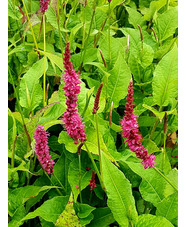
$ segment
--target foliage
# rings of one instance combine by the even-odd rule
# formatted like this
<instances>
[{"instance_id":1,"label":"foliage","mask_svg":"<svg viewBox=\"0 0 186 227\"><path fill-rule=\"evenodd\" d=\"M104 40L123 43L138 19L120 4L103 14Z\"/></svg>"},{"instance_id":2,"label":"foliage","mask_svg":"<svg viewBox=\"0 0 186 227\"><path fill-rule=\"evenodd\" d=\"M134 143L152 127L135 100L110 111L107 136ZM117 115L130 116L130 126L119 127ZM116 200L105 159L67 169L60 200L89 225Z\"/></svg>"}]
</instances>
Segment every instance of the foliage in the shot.
<instances>
[{"instance_id":1,"label":"foliage","mask_svg":"<svg viewBox=\"0 0 186 227\"><path fill-rule=\"evenodd\" d=\"M178 226L178 138L178 14L177 1L159 0L155 1L147 0L114 0L110 1L98 0L79 0L71 1L51 0L45 13L40 13L40 0L8 0L8 99L9 103L8 116L8 179L9 192L8 205L9 227L30 226L86 226L90 227L99 226L133 226L137 227L154 226ZM74 140L67 134L62 117L66 108L63 76L65 72L63 59L66 45L70 41L71 59L74 70L80 73L81 91L78 95L78 111L85 125L86 142L82 144L80 155L78 154L79 144L74 144ZM134 111L136 115L145 148L156 156L156 168L144 169L140 161L128 147L121 135L120 121L124 115L128 85L132 77L134 86ZM42 125L50 134L48 142L50 150L51 159L55 161L54 170L54 175L49 175L43 171L35 153L35 140L33 136L38 125ZM96 114L92 114L96 93L102 81L103 86L99 102L99 109ZM96 187L91 191L89 186L93 171L95 172L95 181Z\"/></svg>"}]
</instances>

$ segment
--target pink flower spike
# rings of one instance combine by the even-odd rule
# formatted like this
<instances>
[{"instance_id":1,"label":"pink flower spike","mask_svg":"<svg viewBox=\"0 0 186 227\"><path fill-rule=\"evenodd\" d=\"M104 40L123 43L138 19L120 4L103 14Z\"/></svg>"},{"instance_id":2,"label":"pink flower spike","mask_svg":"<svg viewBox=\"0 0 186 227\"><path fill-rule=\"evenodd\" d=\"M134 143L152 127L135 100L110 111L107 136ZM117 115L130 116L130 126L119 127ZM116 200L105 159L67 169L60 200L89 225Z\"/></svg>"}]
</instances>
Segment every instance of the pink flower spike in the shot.
<instances>
[{"instance_id":1,"label":"pink flower spike","mask_svg":"<svg viewBox=\"0 0 186 227\"><path fill-rule=\"evenodd\" d=\"M49 134L44 130L44 126L42 126L38 125L36 131L35 129L34 137L36 142L35 145L35 152L37 156L41 166L42 166L43 170L47 172L49 174L53 174L53 166L55 163L54 161L50 159L51 157L51 155L49 155L48 138Z\"/></svg>"},{"instance_id":2,"label":"pink flower spike","mask_svg":"<svg viewBox=\"0 0 186 227\"><path fill-rule=\"evenodd\" d=\"M73 66L70 60L71 54L70 56L69 42L68 42L65 47L64 60L65 73L64 77L65 87L64 85L65 96L67 97L66 102L67 108L63 115L62 119L65 124L65 127L68 135L74 139L74 144L78 144L80 140L81 143L86 140L86 136L84 128L85 127L79 114L78 111L77 107L78 95L80 92L80 88L79 84L81 83L79 78L79 74L77 73L73 70Z\"/></svg>"},{"instance_id":3,"label":"pink flower spike","mask_svg":"<svg viewBox=\"0 0 186 227\"><path fill-rule=\"evenodd\" d=\"M126 138L127 139L123 142L127 142L129 147L131 151L135 152L137 158L143 159L142 160L142 162L141 162L144 166L145 169L149 167L149 168L153 168L155 163L154 158L155 160L155 155L148 154L148 151L143 146L141 141L142 139L142 137L140 133L139 128L137 121L137 116L132 112L134 112L133 95L133 83L132 78L131 80L128 87L127 102L125 108L125 115L122 120L121 122L122 132L122 136Z\"/></svg>"},{"instance_id":4,"label":"pink flower spike","mask_svg":"<svg viewBox=\"0 0 186 227\"><path fill-rule=\"evenodd\" d=\"M95 172L93 169L92 174L92 176L89 184L90 188L90 192L91 191L96 187L95 178Z\"/></svg>"},{"instance_id":5,"label":"pink flower spike","mask_svg":"<svg viewBox=\"0 0 186 227\"><path fill-rule=\"evenodd\" d=\"M79 187L80 186L76 185L76 189L79 189Z\"/></svg>"},{"instance_id":6,"label":"pink flower spike","mask_svg":"<svg viewBox=\"0 0 186 227\"><path fill-rule=\"evenodd\" d=\"M43 14L47 11L49 4L49 0L40 0L40 10L42 14L43 12Z\"/></svg>"}]
</instances>

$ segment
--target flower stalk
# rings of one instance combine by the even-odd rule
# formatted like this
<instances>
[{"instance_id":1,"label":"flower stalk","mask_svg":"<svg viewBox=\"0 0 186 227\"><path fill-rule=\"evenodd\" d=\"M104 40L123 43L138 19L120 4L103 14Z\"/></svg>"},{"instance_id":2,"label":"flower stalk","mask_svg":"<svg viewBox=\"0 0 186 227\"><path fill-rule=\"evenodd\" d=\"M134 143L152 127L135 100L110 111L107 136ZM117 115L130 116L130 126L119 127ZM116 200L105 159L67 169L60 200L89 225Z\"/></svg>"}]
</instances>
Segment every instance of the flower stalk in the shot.
<instances>
[{"instance_id":1,"label":"flower stalk","mask_svg":"<svg viewBox=\"0 0 186 227\"><path fill-rule=\"evenodd\" d=\"M123 130L122 135L122 136L126 138L127 139L123 142L127 142L129 147L131 151L135 152L137 158L143 159L142 160L142 162L141 162L144 166L145 169L149 167L150 168L154 167L155 161L154 162L155 156L156 155L148 154L148 151L143 146L141 141L142 139L142 137L138 128L139 128L137 121L137 116L132 112L134 112L133 95L133 82L131 78L131 80L128 87L127 102L125 108L125 115L121 122L121 126Z\"/></svg>"},{"instance_id":2,"label":"flower stalk","mask_svg":"<svg viewBox=\"0 0 186 227\"><path fill-rule=\"evenodd\" d=\"M80 116L78 112L77 106L79 105L77 103L78 99L78 95L80 92L80 87L79 85L81 82L79 78L79 74L77 73L73 70L73 66L70 60L71 54L70 56L69 42L68 42L65 47L64 60L65 73L64 77L65 87L64 85L65 96L67 97L66 102L67 108L63 115L63 119L62 120L64 121L66 130L67 130L67 134L74 139L74 144L78 144L80 140L81 143L86 140L85 127Z\"/></svg>"},{"instance_id":3,"label":"flower stalk","mask_svg":"<svg viewBox=\"0 0 186 227\"><path fill-rule=\"evenodd\" d=\"M93 158L91 153L88 148L86 144L86 142L84 142L84 145L87 151L89 158L90 158L95 170L101 185L102 189L105 191L106 190L101 176L98 169L96 164Z\"/></svg>"}]
</instances>

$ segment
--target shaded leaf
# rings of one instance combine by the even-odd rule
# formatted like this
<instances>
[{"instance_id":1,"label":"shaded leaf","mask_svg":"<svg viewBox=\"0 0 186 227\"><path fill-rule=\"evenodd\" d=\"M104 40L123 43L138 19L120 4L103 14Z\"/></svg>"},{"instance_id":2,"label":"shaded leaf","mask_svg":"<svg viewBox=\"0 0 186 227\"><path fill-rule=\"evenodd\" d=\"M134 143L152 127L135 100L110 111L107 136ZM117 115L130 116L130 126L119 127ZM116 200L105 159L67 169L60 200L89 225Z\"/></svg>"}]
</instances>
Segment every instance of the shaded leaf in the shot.
<instances>
[{"instance_id":1,"label":"shaded leaf","mask_svg":"<svg viewBox=\"0 0 186 227\"><path fill-rule=\"evenodd\" d=\"M113 164L105 157L104 153L102 153L102 161L103 181L106 188L106 192L108 197L108 201L107 202L108 206L111 210L116 221L122 226L128 226L131 220L134 224L137 220L137 211L136 211L134 199L132 194L131 185L122 172Z\"/></svg>"}]
</instances>

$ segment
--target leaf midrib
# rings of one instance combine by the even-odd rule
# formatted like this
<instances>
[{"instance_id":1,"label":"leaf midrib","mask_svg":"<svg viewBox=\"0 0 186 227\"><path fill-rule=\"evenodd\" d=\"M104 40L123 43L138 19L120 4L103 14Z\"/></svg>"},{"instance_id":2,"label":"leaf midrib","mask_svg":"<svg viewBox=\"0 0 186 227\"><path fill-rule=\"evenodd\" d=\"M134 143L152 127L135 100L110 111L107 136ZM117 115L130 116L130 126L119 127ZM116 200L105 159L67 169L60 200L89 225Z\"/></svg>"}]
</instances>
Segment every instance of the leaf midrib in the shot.
<instances>
[{"instance_id":1,"label":"leaf midrib","mask_svg":"<svg viewBox=\"0 0 186 227\"><path fill-rule=\"evenodd\" d=\"M126 211L126 208L121 196L118 190L112 177L111 176L109 169L106 162L104 160L106 167L107 165L107 171L109 174L109 176L117 193L121 201L121 203L124 209ZM118 216L118 215L117 214L117 216ZM126 212L125 212L125 213L126 213Z\"/></svg>"}]
</instances>

